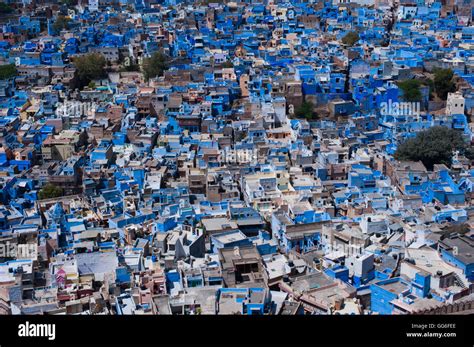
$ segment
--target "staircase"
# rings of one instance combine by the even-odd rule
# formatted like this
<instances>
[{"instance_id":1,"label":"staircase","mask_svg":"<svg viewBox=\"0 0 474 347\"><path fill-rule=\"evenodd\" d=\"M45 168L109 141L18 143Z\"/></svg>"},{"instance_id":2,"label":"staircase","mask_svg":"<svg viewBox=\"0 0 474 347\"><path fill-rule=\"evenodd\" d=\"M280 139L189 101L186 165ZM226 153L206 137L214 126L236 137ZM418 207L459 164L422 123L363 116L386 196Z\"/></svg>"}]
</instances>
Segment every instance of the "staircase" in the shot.
<instances>
[{"instance_id":1,"label":"staircase","mask_svg":"<svg viewBox=\"0 0 474 347\"><path fill-rule=\"evenodd\" d=\"M466 277L455 272L454 275L455 280L455 284L464 289L468 289L469 287L468 281Z\"/></svg>"}]
</instances>

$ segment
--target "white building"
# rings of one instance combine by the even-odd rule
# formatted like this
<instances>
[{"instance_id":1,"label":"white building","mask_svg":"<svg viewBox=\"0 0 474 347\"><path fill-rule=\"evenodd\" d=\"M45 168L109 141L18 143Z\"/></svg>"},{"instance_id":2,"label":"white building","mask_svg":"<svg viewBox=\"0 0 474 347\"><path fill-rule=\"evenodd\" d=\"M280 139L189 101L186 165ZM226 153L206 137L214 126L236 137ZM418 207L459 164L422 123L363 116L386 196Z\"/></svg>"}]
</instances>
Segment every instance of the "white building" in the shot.
<instances>
[{"instance_id":1,"label":"white building","mask_svg":"<svg viewBox=\"0 0 474 347\"><path fill-rule=\"evenodd\" d=\"M90 11L98 11L99 7L99 0L89 0L89 4L88 6Z\"/></svg>"},{"instance_id":2,"label":"white building","mask_svg":"<svg viewBox=\"0 0 474 347\"><path fill-rule=\"evenodd\" d=\"M349 275L354 276L361 278L367 278L370 271L374 270L374 254L365 254L359 255L352 256L346 259L345 266L349 269Z\"/></svg>"},{"instance_id":3,"label":"white building","mask_svg":"<svg viewBox=\"0 0 474 347\"><path fill-rule=\"evenodd\" d=\"M464 114L465 103L465 99L462 95L461 93L457 92L455 93L448 93L447 99L446 114L449 115Z\"/></svg>"},{"instance_id":4,"label":"white building","mask_svg":"<svg viewBox=\"0 0 474 347\"><path fill-rule=\"evenodd\" d=\"M398 11L397 16L398 20L402 20L411 19L417 14L417 6L411 5L409 6L400 6L398 9Z\"/></svg>"},{"instance_id":5,"label":"white building","mask_svg":"<svg viewBox=\"0 0 474 347\"><path fill-rule=\"evenodd\" d=\"M384 234L388 232L388 222L385 216L381 215L373 215L369 216L364 216L361 221L360 223L360 227L363 233L370 234L370 235L378 233Z\"/></svg>"}]
</instances>

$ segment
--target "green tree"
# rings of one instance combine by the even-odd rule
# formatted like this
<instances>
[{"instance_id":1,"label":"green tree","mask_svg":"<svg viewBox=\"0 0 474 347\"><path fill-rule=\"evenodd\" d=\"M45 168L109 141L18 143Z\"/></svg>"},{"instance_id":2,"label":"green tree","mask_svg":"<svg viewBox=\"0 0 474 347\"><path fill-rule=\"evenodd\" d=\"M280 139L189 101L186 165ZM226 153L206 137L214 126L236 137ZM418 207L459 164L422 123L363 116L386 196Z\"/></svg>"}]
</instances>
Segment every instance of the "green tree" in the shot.
<instances>
[{"instance_id":1,"label":"green tree","mask_svg":"<svg viewBox=\"0 0 474 347\"><path fill-rule=\"evenodd\" d=\"M435 91L434 85L434 81L433 80L429 78L426 78L420 81L424 85L429 87L429 99L431 100L433 99L433 95Z\"/></svg>"},{"instance_id":2,"label":"green tree","mask_svg":"<svg viewBox=\"0 0 474 347\"><path fill-rule=\"evenodd\" d=\"M17 70L14 64L7 64L3 65L0 65L0 80L7 79L16 76L17 72Z\"/></svg>"},{"instance_id":3,"label":"green tree","mask_svg":"<svg viewBox=\"0 0 474 347\"><path fill-rule=\"evenodd\" d=\"M342 43L343 43L350 46L351 48L358 40L359 42L360 37L358 33L354 31L352 31L348 33L342 38Z\"/></svg>"},{"instance_id":4,"label":"green tree","mask_svg":"<svg viewBox=\"0 0 474 347\"><path fill-rule=\"evenodd\" d=\"M61 4L63 4L67 6L75 6L77 4L77 0L61 0Z\"/></svg>"},{"instance_id":5,"label":"green tree","mask_svg":"<svg viewBox=\"0 0 474 347\"><path fill-rule=\"evenodd\" d=\"M474 146L470 145L466 148L466 149L464 153L464 156L468 159L472 161L473 159L474 161Z\"/></svg>"},{"instance_id":6,"label":"green tree","mask_svg":"<svg viewBox=\"0 0 474 347\"><path fill-rule=\"evenodd\" d=\"M158 76L162 76L164 72L168 67L168 60L167 56L160 52L156 52L149 58L144 59L142 68L146 82L147 81L152 78L154 78Z\"/></svg>"},{"instance_id":7,"label":"green tree","mask_svg":"<svg viewBox=\"0 0 474 347\"><path fill-rule=\"evenodd\" d=\"M222 64L222 68L233 68L234 66L231 60L228 60Z\"/></svg>"},{"instance_id":8,"label":"green tree","mask_svg":"<svg viewBox=\"0 0 474 347\"><path fill-rule=\"evenodd\" d=\"M120 69L121 72L136 72L140 71L140 67L139 65L134 63L131 63L127 65L123 65Z\"/></svg>"},{"instance_id":9,"label":"green tree","mask_svg":"<svg viewBox=\"0 0 474 347\"><path fill-rule=\"evenodd\" d=\"M39 198L40 200L54 198L63 196L63 189L51 183L47 183L39 192Z\"/></svg>"},{"instance_id":10,"label":"green tree","mask_svg":"<svg viewBox=\"0 0 474 347\"><path fill-rule=\"evenodd\" d=\"M454 80L454 72L450 69L435 69L434 72L435 77L434 78L434 89L439 98L446 100L449 92L455 92L456 88Z\"/></svg>"},{"instance_id":11,"label":"green tree","mask_svg":"<svg viewBox=\"0 0 474 347\"><path fill-rule=\"evenodd\" d=\"M61 16L58 16L53 25L53 29L57 32L59 32L64 29L67 29L71 20L69 17L64 16L60 15Z\"/></svg>"},{"instance_id":12,"label":"green tree","mask_svg":"<svg viewBox=\"0 0 474 347\"><path fill-rule=\"evenodd\" d=\"M413 138L411 138L400 144L394 156L397 160L420 161L430 170L432 169L434 164L443 164L450 166L451 164L453 151L458 150L462 154L467 150L467 144L462 136L461 132L442 126L436 126L420 132Z\"/></svg>"},{"instance_id":13,"label":"green tree","mask_svg":"<svg viewBox=\"0 0 474 347\"><path fill-rule=\"evenodd\" d=\"M418 80L411 79L409 80L405 80L398 83L399 88L403 91L403 98L405 101L412 102L420 102L422 98L422 95L419 88L420 88L421 84Z\"/></svg>"},{"instance_id":14,"label":"green tree","mask_svg":"<svg viewBox=\"0 0 474 347\"><path fill-rule=\"evenodd\" d=\"M89 84L92 80L106 77L105 67L106 65L106 60L101 54L97 53L92 53L78 57L74 60L74 64L76 68L75 79L75 87L81 88Z\"/></svg>"},{"instance_id":15,"label":"green tree","mask_svg":"<svg viewBox=\"0 0 474 347\"><path fill-rule=\"evenodd\" d=\"M316 118L316 114L314 111L314 106L312 102L306 101L305 100L295 111L295 116L298 118L305 118L309 120L312 120Z\"/></svg>"},{"instance_id":16,"label":"green tree","mask_svg":"<svg viewBox=\"0 0 474 347\"><path fill-rule=\"evenodd\" d=\"M11 8L8 4L2 3L0 3L0 14L8 14L13 12L14 11L12 7Z\"/></svg>"},{"instance_id":17,"label":"green tree","mask_svg":"<svg viewBox=\"0 0 474 347\"><path fill-rule=\"evenodd\" d=\"M119 53L119 65L120 63L119 71L122 72L136 72L140 71L140 66L136 63L134 61L131 57L127 56L122 55L124 54Z\"/></svg>"}]
</instances>

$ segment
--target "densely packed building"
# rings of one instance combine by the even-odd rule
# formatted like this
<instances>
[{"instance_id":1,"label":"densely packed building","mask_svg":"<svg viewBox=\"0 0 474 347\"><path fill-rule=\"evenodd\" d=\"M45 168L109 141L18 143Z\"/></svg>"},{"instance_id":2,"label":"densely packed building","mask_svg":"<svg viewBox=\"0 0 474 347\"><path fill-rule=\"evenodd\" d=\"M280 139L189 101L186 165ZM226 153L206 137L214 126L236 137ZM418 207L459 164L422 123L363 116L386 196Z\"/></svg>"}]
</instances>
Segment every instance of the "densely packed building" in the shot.
<instances>
[{"instance_id":1,"label":"densely packed building","mask_svg":"<svg viewBox=\"0 0 474 347\"><path fill-rule=\"evenodd\" d=\"M427 164L422 160L405 160L395 155L403 143L430 129L444 127L457 132L469 147L473 139L474 83L474 11L470 0L362 0L352 1L250 0L246 2L170 0L6 0L0 12L0 313L5 314L369 314L422 314L465 313L474 311L474 164L470 153L454 150L449 161ZM451 71L455 82L443 96L439 94L438 71ZM94 63L84 66L84 60L94 56L103 73L91 77Z\"/></svg>"}]
</instances>

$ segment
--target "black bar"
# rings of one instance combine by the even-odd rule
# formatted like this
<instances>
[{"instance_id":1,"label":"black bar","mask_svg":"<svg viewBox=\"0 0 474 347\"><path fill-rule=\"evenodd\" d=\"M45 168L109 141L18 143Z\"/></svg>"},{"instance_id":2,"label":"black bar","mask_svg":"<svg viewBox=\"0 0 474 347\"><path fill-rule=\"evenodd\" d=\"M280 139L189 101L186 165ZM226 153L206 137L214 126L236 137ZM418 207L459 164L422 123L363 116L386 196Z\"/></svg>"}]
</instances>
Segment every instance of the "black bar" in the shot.
<instances>
[{"instance_id":1,"label":"black bar","mask_svg":"<svg viewBox=\"0 0 474 347\"><path fill-rule=\"evenodd\" d=\"M199 344L214 345L239 344L243 345L258 344L312 345L316 344L385 345L429 345L474 346L474 316L376 316L259 316L136 316L1 316L0 321L1 327L0 342L1 346L23 344L75 344L88 345L92 344L109 345L125 344L129 345L166 344L174 345L178 344L193 345ZM55 339L50 341L47 337L18 337L19 324L55 324ZM432 334L452 334L456 336L435 336ZM412 333L425 335L420 337L406 335Z\"/></svg>"}]
</instances>

